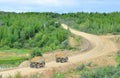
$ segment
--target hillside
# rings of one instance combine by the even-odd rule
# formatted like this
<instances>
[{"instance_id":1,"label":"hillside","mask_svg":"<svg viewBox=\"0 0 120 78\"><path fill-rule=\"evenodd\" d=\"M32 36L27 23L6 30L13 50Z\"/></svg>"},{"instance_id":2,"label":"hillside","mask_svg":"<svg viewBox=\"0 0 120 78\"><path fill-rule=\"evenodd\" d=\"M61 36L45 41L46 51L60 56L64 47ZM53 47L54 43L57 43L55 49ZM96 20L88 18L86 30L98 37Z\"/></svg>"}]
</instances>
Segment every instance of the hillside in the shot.
<instances>
[{"instance_id":1,"label":"hillside","mask_svg":"<svg viewBox=\"0 0 120 78\"><path fill-rule=\"evenodd\" d=\"M109 34L120 34L120 12L104 13L97 13L99 12L94 13L90 12L92 13L78 12L76 13L74 13L62 14L60 18L59 17L59 21L63 22L64 23L65 23L71 27L84 32L95 34L99 35L111 33Z\"/></svg>"},{"instance_id":2,"label":"hillside","mask_svg":"<svg viewBox=\"0 0 120 78\"><path fill-rule=\"evenodd\" d=\"M68 32L64 30L61 28L59 23L54 23L56 22L54 18L55 14L51 13L8 13L0 12L0 48L8 49L11 48L25 48L29 49L31 48L38 47L42 49L42 53L43 52L49 51L61 48L66 48L67 46L67 41ZM65 41L66 41L66 44L62 43Z\"/></svg>"}]
</instances>

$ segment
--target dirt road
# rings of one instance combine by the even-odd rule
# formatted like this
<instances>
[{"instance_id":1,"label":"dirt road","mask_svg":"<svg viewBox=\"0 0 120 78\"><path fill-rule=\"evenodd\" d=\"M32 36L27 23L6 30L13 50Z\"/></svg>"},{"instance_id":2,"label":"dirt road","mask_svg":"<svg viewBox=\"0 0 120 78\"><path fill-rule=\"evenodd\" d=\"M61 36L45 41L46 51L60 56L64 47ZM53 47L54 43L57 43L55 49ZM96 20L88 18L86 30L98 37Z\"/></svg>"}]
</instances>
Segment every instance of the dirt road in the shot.
<instances>
[{"instance_id":1,"label":"dirt road","mask_svg":"<svg viewBox=\"0 0 120 78\"><path fill-rule=\"evenodd\" d=\"M62 66L67 65L69 66L71 63L76 63L91 59L95 59L94 58L102 56L108 54L112 52L116 52L118 50L115 44L116 43L114 43L110 40L107 38L103 36L98 36L90 34L85 33L83 32L77 31L73 29L70 28L69 29L73 34L81 36L85 38L92 44L93 48L90 50L86 52L78 54L78 55L73 56L69 57L69 62L67 63L57 63L54 61L47 63L46 62L46 66L45 68L37 69L29 68L29 67L18 69L11 70L2 72L0 72L1 75L2 73L3 77L10 75L13 75L17 73L18 72L19 72L23 75L25 75L37 72L43 72L41 71L46 70L50 68ZM68 27L64 24L62 24L62 27L65 29L69 28Z\"/></svg>"}]
</instances>

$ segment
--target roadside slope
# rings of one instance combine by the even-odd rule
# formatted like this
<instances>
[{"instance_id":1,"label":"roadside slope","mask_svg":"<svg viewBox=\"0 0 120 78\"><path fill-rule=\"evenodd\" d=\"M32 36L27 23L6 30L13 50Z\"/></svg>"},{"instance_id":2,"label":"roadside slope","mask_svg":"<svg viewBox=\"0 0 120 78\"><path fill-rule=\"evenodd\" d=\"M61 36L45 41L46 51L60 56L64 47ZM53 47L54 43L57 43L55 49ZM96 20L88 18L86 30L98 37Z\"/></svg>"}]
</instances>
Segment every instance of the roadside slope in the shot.
<instances>
[{"instance_id":1,"label":"roadside slope","mask_svg":"<svg viewBox=\"0 0 120 78\"><path fill-rule=\"evenodd\" d=\"M75 63L81 62L87 60L94 59L94 58L102 56L110 53L111 52L116 52L118 49L116 47L115 43L114 43L110 40L102 36L98 36L90 34L89 34L82 32L69 28L69 29L73 34L84 37L85 38L91 43L93 47L92 49L87 51L83 53L82 53L69 57L69 62L67 63L57 63L54 61L47 63L46 62L46 66L45 68L37 69L29 68L29 67L17 69L6 71L0 72L1 75L2 73L3 77L10 75L13 75L17 73L18 72L20 72L22 75L26 75L37 72L43 72L43 71L48 69L57 67L59 68L61 66L65 66L65 65L69 66L70 64ZM62 23L62 27L65 29L68 29L67 25L63 24Z\"/></svg>"}]
</instances>

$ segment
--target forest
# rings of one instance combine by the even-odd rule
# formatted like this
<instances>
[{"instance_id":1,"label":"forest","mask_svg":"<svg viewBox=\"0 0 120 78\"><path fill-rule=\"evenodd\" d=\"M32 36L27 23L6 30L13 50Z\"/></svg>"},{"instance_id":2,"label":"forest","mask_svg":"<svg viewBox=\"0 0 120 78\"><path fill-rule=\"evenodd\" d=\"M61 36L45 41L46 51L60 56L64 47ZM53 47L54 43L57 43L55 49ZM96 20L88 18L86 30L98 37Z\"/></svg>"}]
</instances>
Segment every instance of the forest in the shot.
<instances>
[{"instance_id":1,"label":"forest","mask_svg":"<svg viewBox=\"0 0 120 78\"><path fill-rule=\"evenodd\" d=\"M38 47L40 48L42 52L45 52L61 48L65 48L67 47L67 43L68 31L64 30L60 27L60 23L56 23L55 16L58 14L50 13L24 13L4 12L0 12L0 48L8 49L13 48L19 48L17 49L25 48L29 49L33 48Z\"/></svg>"}]
</instances>

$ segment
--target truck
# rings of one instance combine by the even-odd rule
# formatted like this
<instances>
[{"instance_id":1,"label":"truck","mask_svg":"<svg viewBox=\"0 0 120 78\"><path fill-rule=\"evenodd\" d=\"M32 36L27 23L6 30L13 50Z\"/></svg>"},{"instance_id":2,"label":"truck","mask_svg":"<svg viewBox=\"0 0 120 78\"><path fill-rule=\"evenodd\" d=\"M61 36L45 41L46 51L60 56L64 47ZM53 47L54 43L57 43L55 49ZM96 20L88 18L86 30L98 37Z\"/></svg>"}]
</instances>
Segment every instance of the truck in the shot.
<instances>
[{"instance_id":1,"label":"truck","mask_svg":"<svg viewBox=\"0 0 120 78\"><path fill-rule=\"evenodd\" d=\"M30 67L33 68L38 68L45 67L45 58L41 56L37 56L33 58L30 60Z\"/></svg>"},{"instance_id":2,"label":"truck","mask_svg":"<svg viewBox=\"0 0 120 78\"><path fill-rule=\"evenodd\" d=\"M68 55L64 52L58 52L60 53L56 53L55 56L56 62L62 62L60 63L68 62Z\"/></svg>"}]
</instances>

